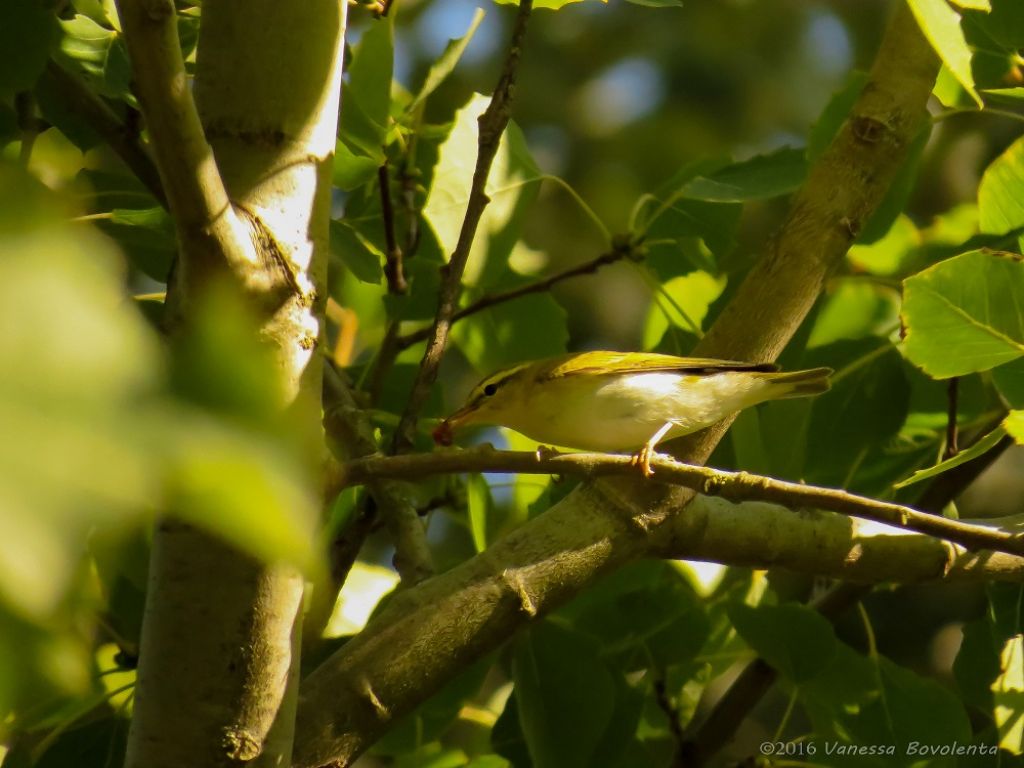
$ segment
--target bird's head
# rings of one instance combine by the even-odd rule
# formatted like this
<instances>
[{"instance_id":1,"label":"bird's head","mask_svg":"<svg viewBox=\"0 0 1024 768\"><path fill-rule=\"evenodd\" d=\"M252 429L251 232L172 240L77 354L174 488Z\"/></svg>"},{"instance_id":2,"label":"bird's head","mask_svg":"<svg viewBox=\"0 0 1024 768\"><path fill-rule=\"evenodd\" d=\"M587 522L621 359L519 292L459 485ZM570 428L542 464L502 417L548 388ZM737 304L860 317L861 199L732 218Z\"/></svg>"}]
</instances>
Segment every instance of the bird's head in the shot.
<instances>
[{"instance_id":1,"label":"bird's head","mask_svg":"<svg viewBox=\"0 0 1024 768\"><path fill-rule=\"evenodd\" d=\"M477 384L470 392L464 405L442 421L431 433L436 444L447 446L452 444L454 431L462 427L475 424L508 424L510 419L520 408L525 407L525 385L529 378L532 365L528 363L499 371L489 376Z\"/></svg>"}]
</instances>

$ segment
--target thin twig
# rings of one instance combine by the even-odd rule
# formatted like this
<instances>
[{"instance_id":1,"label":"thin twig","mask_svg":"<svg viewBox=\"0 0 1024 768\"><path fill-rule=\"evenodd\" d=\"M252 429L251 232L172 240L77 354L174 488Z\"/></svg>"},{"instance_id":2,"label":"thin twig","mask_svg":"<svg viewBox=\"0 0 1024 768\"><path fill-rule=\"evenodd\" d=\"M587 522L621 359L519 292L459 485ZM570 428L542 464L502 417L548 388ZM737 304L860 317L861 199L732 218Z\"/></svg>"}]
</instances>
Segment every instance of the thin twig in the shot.
<instances>
[{"instance_id":1,"label":"thin twig","mask_svg":"<svg viewBox=\"0 0 1024 768\"><path fill-rule=\"evenodd\" d=\"M386 160L378 169L378 178L382 209L382 216L386 246L385 258L386 262L384 271L387 282L389 294L405 294L408 290L408 285L404 273L402 250L397 243L394 212L390 187L390 171Z\"/></svg>"},{"instance_id":2,"label":"thin twig","mask_svg":"<svg viewBox=\"0 0 1024 768\"><path fill-rule=\"evenodd\" d=\"M423 524L417 512L395 482L377 481L366 484L381 518L387 527L396 550L394 565L404 583L412 584L422 580L433 573L432 559L425 538ZM364 411L358 406L346 381L330 364L324 366L326 405L324 415L325 429L335 444L336 449L348 458L377 454L378 449L371 427ZM360 524L340 532L332 544L332 569L336 582L333 586L340 589L364 539L371 529L376 513L371 507L360 514ZM333 499L341 489L329 483L325 489L325 499Z\"/></svg>"},{"instance_id":3,"label":"thin twig","mask_svg":"<svg viewBox=\"0 0 1024 768\"><path fill-rule=\"evenodd\" d=\"M63 101L74 112L84 118L96 132L118 156L153 196L162 207L168 208L158 171L147 149L141 141L137 128L122 120L104 100L90 89L83 80L51 60L48 64L44 75L55 86Z\"/></svg>"},{"instance_id":4,"label":"thin twig","mask_svg":"<svg viewBox=\"0 0 1024 768\"><path fill-rule=\"evenodd\" d=\"M566 269L548 277L537 280L514 289L487 295L454 313L451 319L452 323L497 305L529 295L548 291L556 284L578 276L596 273L600 268L628 258L635 258L635 249L632 244L626 244L620 248L614 248L578 266ZM396 338L397 349L403 350L428 338L433 328L425 328Z\"/></svg>"},{"instance_id":5,"label":"thin twig","mask_svg":"<svg viewBox=\"0 0 1024 768\"><path fill-rule=\"evenodd\" d=\"M947 540L971 549L986 549L1024 556L1024 535L1006 530L949 519L901 505L860 496L842 490L805 485L742 472L729 472L658 457L651 462L656 481L679 485L710 496L719 496L732 502L767 501L791 508L819 509L875 521ZM638 473L632 456L593 453L573 453L498 451L489 446L474 449L358 459L338 468L328 485L337 489L383 478L412 478L459 472L511 472L529 474L578 475L588 478Z\"/></svg>"},{"instance_id":6,"label":"thin twig","mask_svg":"<svg viewBox=\"0 0 1024 768\"><path fill-rule=\"evenodd\" d=\"M407 405L394 436L393 445L396 453L411 448L418 418L437 376L461 288L461 280L481 217L489 201L484 188L502 136L509 121L523 42L532 7L532 0L520 0L509 50L504 63L499 81L489 105L479 119L478 154L465 215L456 246L447 265L443 266L438 308L416 379Z\"/></svg>"},{"instance_id":7,"label":"thin twig","mask_svg":"<svg viewBox=\"0 0 1024 768\"><path fill-rule=\"evenodd\" d=\"M959 451L958 444L958 393L959 377L951 377L947 385L947 418L946 439L942 459L947 460L956 456Z\"/></svg>"},{"instance_id":8,"label":"thin twig","mask_svg":"<svg viewBox=\"0 0 1024 768\"><path fill-rule=\"evenodd\" d=\"M666 681L663 673L659 672L654 677L652 685L655 701L668 720L669 731L676 745L676 749L671 765L675 768L684 768L687 764L684 759L683 750L685 742L679 713L668 695Z\"/></svg>"}]
</instances>

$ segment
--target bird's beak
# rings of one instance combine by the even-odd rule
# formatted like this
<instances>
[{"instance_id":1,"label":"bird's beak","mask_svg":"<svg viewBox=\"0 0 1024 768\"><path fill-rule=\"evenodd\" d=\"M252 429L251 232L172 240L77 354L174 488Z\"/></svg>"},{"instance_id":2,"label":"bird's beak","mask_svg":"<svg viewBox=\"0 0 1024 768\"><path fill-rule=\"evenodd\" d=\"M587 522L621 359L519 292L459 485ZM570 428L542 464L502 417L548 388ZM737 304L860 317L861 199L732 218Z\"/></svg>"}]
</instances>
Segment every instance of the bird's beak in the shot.
<instances>
[{"instance_id":1,"label":"bird's beak","mask_svg":"<svg viewBox=\"0 0 1024 768\"><path fill-rule=\"evenodd\" d=\"M476 409L468 405L460 409L441 421L433 431L432 436L436 444L444 446L450 446L453 441L453 431L471 422Z\"/></svg>"}]
</instances>

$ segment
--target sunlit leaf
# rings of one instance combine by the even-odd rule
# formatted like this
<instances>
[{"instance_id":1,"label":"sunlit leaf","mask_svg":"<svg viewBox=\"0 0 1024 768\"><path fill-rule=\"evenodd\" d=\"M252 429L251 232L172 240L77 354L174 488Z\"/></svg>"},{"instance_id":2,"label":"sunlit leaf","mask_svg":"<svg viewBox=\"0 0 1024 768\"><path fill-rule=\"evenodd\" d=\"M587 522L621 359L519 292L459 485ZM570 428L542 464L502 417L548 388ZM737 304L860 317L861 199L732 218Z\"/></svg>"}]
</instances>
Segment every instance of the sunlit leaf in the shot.
<instances>
[{"instance_id":1,"label":"sunlit leaf","mask_svg":"<svg viewBox=\"0 0 1024 768\"><path fill-rule=\"evenodd\" d=\"M441 85L454 69L470 42L485 14L482 9L477 8L467 29L462 37L450 40L438 60L432 64L421 88L407 108L408 112L413 110Z\"/></svg>"},{"instance_id":2,"label":"sunlit leaf","mask_svg":"<svg viewBox=\"0 0 1024 768\"><path fill-rule=\"evenodd\" d=\"M393 14L373 22L359 41L342 90L342 105L338 136L351 147L371 159L379 166L384 162L383 147L390 118L390 99L394 50Z\"/></svg>"},{"instance_id":3,"label":"sunlit leaf","mask_svg":"<svg viewBox=\"0 0 1024 768\"><path fill-rule=\"evenodd\" d=\"M982 251L973 251L945 261L904 281L904 302L901 315L906 332L904 351L910 360L934 378L946 378L989 369L1024 356L1024 317L1020 309L1024 304L1024 261L1017 257Z\"/></svg>"},{"instance_id":4,"label":"sunlit leaf","mask_svg":"<svg viewBox=\"0 0 1024 768\"><path fill-rule=\"evenodd\" d=\"M487 547L489 535L489 521L492 515L491 510L493 504L489 487L481 474L470 474L466 482L469 523L474 545L477 552L483 552Z\"/></svg>"},{"instance_id":5,"label":"sunlit leaf","mask_svg":"<svg viewBox=\"0 0 1024 768\"><path fill-rule=\"evenodd\" d=\"M1005 425L995 429L976 441L967 448L959 452L951 458L943 461L928 469L917 471L910 477L895 484L894 487L901 488L936 476L986 453L998 444L1007 432Z\"/></svg>"},{"instance_id":6,"label":"sunlit leaf","mask_svg":"<svg viewBox=\"0 0 1024 768\"><path fill-rule=\"evenodd\" d=\"M1006 232L1024 225L1024 137L1016 141L988 166L982 178L978 192L978 202L981 228L983 232L1000 233Z\"/></svg>"},{"instance_id":7,"label":"sunlit leaf","mask_svg":"<svg viewBox=\"0 0 1024 768\"><path fill-rule=\"evenodd\" d=\"M549 293L527 295L514 301L506 302L470 316L460 321L453 327L452 338L473 366L481 375L524 360L549 356L566 352L568 337L565 322L565 312Z\"/></svg>"},{"instance_id":8,"label":"sunlit leaf","mask_svg":"<svg viewBox=\"0 0 1024 768\"><path fill-rule=\"evenodd\" d=\"M670 326L692 333L700 332L711 303L721 295L726 283L726 276L714 277L704 271L697 271L668 281L654 294L644 327L643 348L648 351L656 346Z\"/></svg>"},{"instance_id":9,"label":"sunlit leaf","mask_svg":"<svg viewBox=\"0 0 1024 768\"><path fill-rule=\"evenodd\" d=\"M960 25L960 15L943 0L908 0L910 6L922 31L940 57L964 88L981 107L982 102L975 89L971 68L971 52Z\"/></svg>"},{"instance_id":10,"label":"sunlit leaf","mask_svg":"<svg viewBox=\"0 0 1024 768\"><path fill-rule=\"evenodd\" d=\"M484 210L472 247L464 278L469 285L487 285L506 270L508 257L519 238L524 213L536 196L541 173L530 156L521 132L511 123L501 139L484 191L491 201ZM465 107L457 112L455 122L448 137L441 147L438 162L423 211L445 254L449 255L455 250L465 215L477 158L478 136L478 119L490 103L487 97L475 95Z\"/></svg>"},{"instance_id":11,"label":"sunlit leaf","mask_svg":"<svg viewBox=\"0 0 1024 768\"><path fill-rule=\"evenodd\" d=\"M1012 410L1004 420L1002 426L1011 437L1019 444L1024 444L1024 410Z\"/></svg>"},{"instance_id":12,"label":"sunlit leaf","mask_svg":"<svg viewBox=\"0 0 1024 768\"><path fill-rule=\"evenodd\" d=\"M1004 644L1000 657L1000 674L992 683L992 688L995 721L999 732L999 746L1019 756L1024 750L1024 719L1021 715L1021 700L1024 695L1024 636L1019 634L1012 637Z\"/></svg>"}]
</instances>

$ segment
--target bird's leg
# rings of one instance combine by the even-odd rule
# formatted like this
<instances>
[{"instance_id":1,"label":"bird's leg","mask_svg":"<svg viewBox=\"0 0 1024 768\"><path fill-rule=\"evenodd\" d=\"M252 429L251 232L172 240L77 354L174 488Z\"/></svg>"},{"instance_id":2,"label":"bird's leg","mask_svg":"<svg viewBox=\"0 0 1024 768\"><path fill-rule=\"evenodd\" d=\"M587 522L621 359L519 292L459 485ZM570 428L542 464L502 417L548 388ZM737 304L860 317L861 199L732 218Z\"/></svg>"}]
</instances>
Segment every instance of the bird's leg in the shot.
<instances>
[{"instance_id":1,"label":"bird's leg","mask_svg":"<svg viewBox=\"0 0 1024 768\"><path fill-rule=\"evenodd\" d=\"M651 477L654 473L650 466L650 460L655 454L654 448L674 425L672 422L667 422L650 438L633 458L632 463L640 468L641 473L646 477Z\"/></svg>"}]
</instances>

